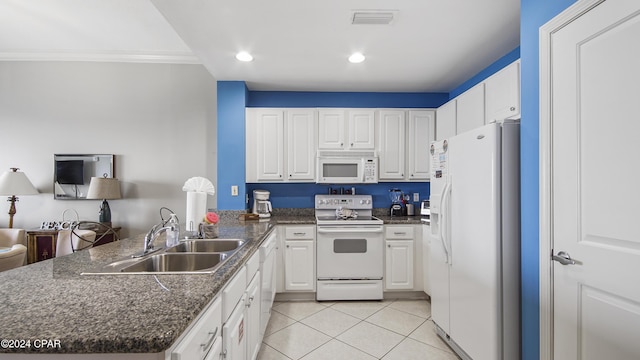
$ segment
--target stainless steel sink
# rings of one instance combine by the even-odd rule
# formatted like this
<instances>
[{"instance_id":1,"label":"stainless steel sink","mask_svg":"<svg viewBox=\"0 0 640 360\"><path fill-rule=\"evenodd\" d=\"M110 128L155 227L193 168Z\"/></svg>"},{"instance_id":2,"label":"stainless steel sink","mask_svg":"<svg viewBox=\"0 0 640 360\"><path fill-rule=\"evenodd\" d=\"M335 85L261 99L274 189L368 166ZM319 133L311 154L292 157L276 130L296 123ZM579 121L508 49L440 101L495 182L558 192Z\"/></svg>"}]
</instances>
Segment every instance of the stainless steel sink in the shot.
<instances>
[{"instance_id":1,"label":"stainless steel sink","mask_svg":"<svg viewBox=\"0 0 640 360\"><path fill-rule=\"evenodd\" d=\"M154 272L196 272L204 270L212 271L229 256L225 253L209 253L205 254L197 253L162 253L149 256L131 265L124 267L120 271L125 273Z\"/></svg>"},{"instance_id":2,"label":"stainless steel sink","mask_svg":"<svg viewBox=\"0 0 640 360\"><path fill-rule=\"evenodd\" d=\"M246 241L239 239L204 239L200 240L188 240L165 250L166 253L180 253L184 252L207 253L213 253L235 251L244 245Z\"/></svg>"},{"instance_id":3,"label":"stainless steel sink","mask_svg":"<svg viewBox=\"0 0 640 360\"><path fill-rule=\"evenodd\" d=\"M238 239L198 239L184 241L177 245L142 257L124 259L113 262L93 271L83 272L82 275L150 274L194 274L213 273L227 260L246 244L246 240Z\"/></svg>"}]
</instances>

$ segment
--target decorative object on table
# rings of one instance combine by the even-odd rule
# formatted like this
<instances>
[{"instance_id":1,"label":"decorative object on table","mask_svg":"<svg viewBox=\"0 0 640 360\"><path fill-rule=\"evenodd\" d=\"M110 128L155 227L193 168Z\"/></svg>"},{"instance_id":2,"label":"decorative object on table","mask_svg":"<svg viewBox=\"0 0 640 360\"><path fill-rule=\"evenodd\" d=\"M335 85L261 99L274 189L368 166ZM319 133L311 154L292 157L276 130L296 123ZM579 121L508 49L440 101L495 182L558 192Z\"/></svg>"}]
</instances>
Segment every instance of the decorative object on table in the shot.
<instances>
[{"instance_id":1,"label":"decorative object on table","mask_svg":"<svg viewBox=\"0 0 640 360\"><path fill-rule=\"evenodd\" d=\"M200 231L204 238L217 238L219 235L219 226L218 228L219 216L214 212L207 212L203 219L203 221L200 225Z\"/></svg>"},{"instance_id":2,"label":"decorative object on table","mask_svg":"<svg viewBox=\"0 0 640 360\"><path fill-rule=\"evenodd\" d=\"M13 218L16 213L15 201L18 201L18 196L29 195L34 195L38 194L38 191L23 172L18 172L19 168L11 168L11 171L4 172L0 177L0 196L9 196L8 201L11 202L10 208L8 213L9 215L9 228L13 228Z\"/></svg>"},{"instance_id":3,"label":"decorative object on table","mask_svg":"<svg viewBox=\"0 0 640 360\"><path fill-rule=\"evenodd\" d=\"M87 195L87 199L102 199L103 201L100 208L99 215L99 222L110 224L111 222L111 212L107 200L120 199L121 197L120 184L117 178L108 178L105 173L105 177L92 177Z\"/></svg>"},{"instance_id":4,"label":"decorative object on table","mask_svg":"<svg viewBox=\"0 0 640 360\"><path fill-rule=\"evenodd\" d=\"M215 188L211 181L203 177L192 177L185 182L182 189L187 192L187 201L185 223L185 228L187 237L191 237L199 232L199 225L203 218L207 213L207 195L215 195Z\"/></svg>"}]
</instances>

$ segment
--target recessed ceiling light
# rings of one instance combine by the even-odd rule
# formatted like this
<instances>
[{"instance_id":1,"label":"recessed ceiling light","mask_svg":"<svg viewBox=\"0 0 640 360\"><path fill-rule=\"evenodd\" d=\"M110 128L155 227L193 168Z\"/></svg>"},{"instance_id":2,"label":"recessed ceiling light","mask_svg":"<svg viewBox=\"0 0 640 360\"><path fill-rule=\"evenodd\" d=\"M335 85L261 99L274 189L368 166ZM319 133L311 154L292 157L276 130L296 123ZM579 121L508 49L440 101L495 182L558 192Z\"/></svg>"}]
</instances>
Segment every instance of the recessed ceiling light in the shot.
<instances>
[{"instance_id":1,"label":"recessed ceiling light","mask_svg":"<svg viewBox=\"0 0 640 360\"><path fill-rule=\"evenodd\" d=\"M365 60L365 56L361 53L357 52L351 55L348 60L352 63L360 63L364 61Z\"/></svg>"},{"instance_id":2,"label":"recessed ceiling light","mask_svg":"<svg viewBox=\"0 0 640 360\"><path fill-rule=\"evenodd\" d=\"M253 56L247 52L243 51L237 53L236 58L237 60L245 62L249 62L253 60Z\"/></svg>"}]
</instances>

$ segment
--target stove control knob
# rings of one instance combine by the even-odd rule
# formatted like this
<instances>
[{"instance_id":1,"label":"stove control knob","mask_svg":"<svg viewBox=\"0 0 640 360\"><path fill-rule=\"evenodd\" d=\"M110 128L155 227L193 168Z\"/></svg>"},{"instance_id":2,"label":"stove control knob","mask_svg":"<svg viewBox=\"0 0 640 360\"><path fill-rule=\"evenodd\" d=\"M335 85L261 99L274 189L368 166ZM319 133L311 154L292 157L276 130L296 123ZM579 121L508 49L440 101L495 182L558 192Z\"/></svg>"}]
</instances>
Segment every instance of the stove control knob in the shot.
<instances>
[{"instance_id":1,"label":"stove control knob","mask_svg":"<svg viewBox=\"0 0 640 360\"><path fill-rule=\"evenodd\" d=\"M317 201L318 205L321 205L325 202L321 199L320 199Z\"/></svg>"}]
</instances>

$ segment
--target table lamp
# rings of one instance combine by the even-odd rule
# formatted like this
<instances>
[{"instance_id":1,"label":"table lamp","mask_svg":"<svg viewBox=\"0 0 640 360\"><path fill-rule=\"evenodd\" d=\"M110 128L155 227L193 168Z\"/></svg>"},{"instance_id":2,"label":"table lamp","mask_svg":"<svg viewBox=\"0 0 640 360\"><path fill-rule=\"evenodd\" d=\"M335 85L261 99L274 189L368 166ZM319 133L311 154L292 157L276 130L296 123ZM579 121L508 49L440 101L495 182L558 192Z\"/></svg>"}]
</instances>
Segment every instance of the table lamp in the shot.
<instances>
[{"instance_id":1,"label":"table lamp","mask_svg":"<svg viewBox=\"0 0 640 360\"><path fill-rule=\"evenodd\" d=\"M9 228L13 228L13 218L16 212L15 202L19 200L17 196L28 195L33 195L38 194L38 191L23 172L18 172L19 168L9 168L12 170L4 172L0 177L0 196L9 196L8 201L12 202L11 203L9 211Z\"/></svg>"},{"instance_id":2,"label":"table lamp","mask_svg":"<svg viewBox=\"0 0 640 360\"><path fill-rule=\"evenodd\" d=\"M120 185L118 179L114 178L100 177L92 177L90 183L86 198L89 199L103 199L99 213L99 222L104 223L111 223L111 212L107 200L116 199L120 199L121 197Z\"/></svg>"}]
</instances>

